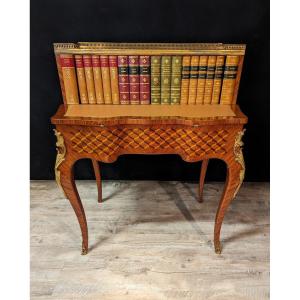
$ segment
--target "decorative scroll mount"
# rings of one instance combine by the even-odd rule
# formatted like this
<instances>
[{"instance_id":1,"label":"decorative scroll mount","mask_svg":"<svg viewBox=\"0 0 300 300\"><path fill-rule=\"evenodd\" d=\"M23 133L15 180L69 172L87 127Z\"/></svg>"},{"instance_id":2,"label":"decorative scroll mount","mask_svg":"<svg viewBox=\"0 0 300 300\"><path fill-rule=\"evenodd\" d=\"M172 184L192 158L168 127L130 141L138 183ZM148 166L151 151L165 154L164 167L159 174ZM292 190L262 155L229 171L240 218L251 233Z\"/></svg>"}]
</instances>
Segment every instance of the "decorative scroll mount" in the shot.
<instances>
[{"instance_id":1,"label":"decorative scroll mount","mask_svg":"<svg viewBox=\"0 0 300 300\"><path fill-rule=\"evenodd\" d=\"M55 177L57 184L63 191L60 178L60 170L58 169L61 164L65 159L66 149L64 142L64 139L61 133L55 129L54 128L54 132L55 134L57 139L56 146L57 154L55 166Z\"/></svg>"},{"instance_id":2,"label":"decorative scroll mount","mask_svg":"<svg viewBox=\"0 0 300 300\"><path fill-rule=\"evenodd\" d=\"M240 182L235 191L234 194L233 198L235 198L241 186L244 179L245 173L245 164L243 155L242 150L242 148L244 144L242 141L242 138L245 132L245 129L242 129L244 130L238 132L235 139L234 148L235 161L239 163L241 166L239 177Z\"/></svg>"}]
</instances>

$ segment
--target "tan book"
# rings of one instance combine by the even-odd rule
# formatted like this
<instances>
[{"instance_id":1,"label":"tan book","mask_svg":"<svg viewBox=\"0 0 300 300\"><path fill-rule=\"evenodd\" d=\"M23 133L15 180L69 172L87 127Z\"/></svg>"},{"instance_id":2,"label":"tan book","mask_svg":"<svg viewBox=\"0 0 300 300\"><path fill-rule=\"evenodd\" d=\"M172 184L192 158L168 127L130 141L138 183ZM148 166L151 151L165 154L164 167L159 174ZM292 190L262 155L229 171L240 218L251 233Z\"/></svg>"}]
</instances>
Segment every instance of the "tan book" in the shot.
<instances>
[{"instance_id":1,"label":"tan book","mask_svg":"<svg viewBox=\"0 0 300 300\"><path fill-rule=\"evenodd\" d=\"M60 84L62 94L63 102L64 104L68 104L66 102L66 98L64 85L63 78L62 69L61 67L60 56L59 54L55 54L55 56L57 68Z\"/></svg>"},{"instance_id":2,"label":"tan book","mask_svg":"<svg viewBox=\"0 0 300 300\"><path fill-rule=\"evenodd\" d=\"M190 68L191 56L183 56L182 61L181 81L181 99L180 103L182 104L186 104L188 103L189 91L189 86L190 72Z\"/></svg>"},{"instance_id":3,"label":"tan book","mask_svg":"<svg viewBox=\"0 0 300 300\"><path fill-rule=\"evenodd\" d=\"M62 71L63 80L65 93L66 101L67 104L79 104L79 101L77 83L76 76L75 67L73 55L69 54L61 54L60 57L60 63Z\"/></svg>"},{"instance_id":4,"label":"tan book","mask_svg":"<svg viewBox=\"0 0 300 300\"><path fill-rule=\"evenodd\" d=\"M220 94L221 90L222 80L224 69L225 56L217 56L216 61L216 65L214 79L213 86L212 99L211 103L214 104L218 104L219 102Z\"/></svg>"},{"instance_id":5,"label":"tan book","mask_svg":"<svg viewBox=\"0 0 300 300\"><path fill-rule=\"evenodd\" d=\"M200 56L199 61L199 68L198 75L197 88L196 103L199 104L203 104L204 100L204 95L206 76L207 70L208 56Z\"/></svg>"},{"instance_id":6,"label":"tan book","mask_svg":"<svg viewBox=\"0 0 300 300\"><path fill-rule=\"evenodd\" d=\"M92 59L90 55L83 55L83 61L85 73L86 82L89 104L96 104L96 99L94 81L92 63Z\"/></svg>"},{"instance_id":7,"label":"tan book","mask_svg":"<svg viewBox=\"0 0 300 300\"><path fill-rule=\"evenodd\" d=\"M79 89L80 99L80 103L84 104L88 104L88 98L86 82L85 77L85 73L84 68L82 55L75 55L75 61L76 65L77 77Z\"/></svg>"},{"instance_id":8,"label":"tan book","mask_svg":"<svg viewBox=\"0 0 300 300\"><path fill-rule=\"evenodd\" d=\"M94 79L95 91L96 100L97 104L104 104L104 100L103 89L102 79L101 68L100 59L99 55L92 55L92 59L93 75Z\"/></svg>"},{"instance_id":9,"label":"tan book","mask_svg":"<svg viewBox=\"0 0 300 300\"><path fill-rule=\"evenodd\" d=\"M199 64L199 56L193 56L191 57L190 70L189 89L188 105L189 104L194 104L196 103L197 87L198 76Z\"/></svg>"},{"instance_id":10,"label":"tan book","mask_svg":"<svg viewBox=\"0 0 300 300\"><path fill-rule=\"evenodd\" d=\"M109 56L109 63L110 75L111 91L112 103L115 104L120 104L119 96L119 92L118 73L118 67L117 56Z\"/></svg>"},{"instance_id":11,"label":"tan book","mask_svg":"<svg viewBox=\"0 0 300 300\"><path fill-rule=\"evenodd\" d=\"M214 78L215 68L216 60L216 56L210 56L209 55L208 60L207 70L205 83L204 98L204 104L210 104L212 99L212 94Z\"/></svg>"},{"instance_id":12,"label":"tan book","mask_svg":"<svg viewBox=\"0 0 300 300\"><path fill-rule=\"evenodd\" d=\"M234 91L235 87L237 73L239 60L239 56L233 56L227 55L226 60L223 79L221 95L220 104L231 104L233 100Z\"/></svg>"},{"instance_id":13,"label":"tan book","mask_svg":"<svg viewBox=\"0 0 300 300\"><path fill-rule=\"evenodd\" d=\"M107 55L102 55L100 56L101 68L102 78L103 86L104 100L105 104L112 104L111 90L110 75L109 64L109 60Z\"/></svg>"}]
</instances>

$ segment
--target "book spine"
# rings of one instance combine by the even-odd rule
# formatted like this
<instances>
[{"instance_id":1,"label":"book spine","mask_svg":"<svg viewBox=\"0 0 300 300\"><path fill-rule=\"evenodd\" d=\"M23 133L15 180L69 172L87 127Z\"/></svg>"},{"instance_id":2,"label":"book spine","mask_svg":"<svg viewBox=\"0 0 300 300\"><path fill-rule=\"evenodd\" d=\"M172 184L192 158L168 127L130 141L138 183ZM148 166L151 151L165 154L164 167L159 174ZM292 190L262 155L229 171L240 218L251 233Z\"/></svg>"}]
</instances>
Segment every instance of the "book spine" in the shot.
<instances>
[{"instance_id":1,"label":"book spine","mask_svg":"<svg viewBox=\"0 0 300 300\"><path fill-rule=\"evenodd\" d=\"M78 84L79 88L80 99L80 103L84 104L88 104L88 98L86 82L85 77L85 73L84 68L82 55L75 55L75 60L77 75Z\"/></svg>"},{"instance_id":2,"label":"book spine","mask_svg":"<svg viewBox=\"0 0 300 300\"><path fill-rule=\"evenodd\" d=\"M161 76L160 72L161 70L161 56L151 56L151 104L160 104L161 100Z\"/></svg>"},{"instance_id":3,"label":"book spine","mask_svg":"<svg viewBox=\"0 0 300 300\"><path fill-rule=\"evenodd\" d=\"M64 85L66 99L66 103L69 104L79 104L78 90L77 85L76 75L74 61L73 55L69 54L61 54L60 57L60 63L62 70L62 74Z\"/></svg>"},{"instance_id":4,"label":"book spine","mask_svg":"<svg viewBox=\"0 0 300 300\"><path fill-rule=\"evenodd\" d=\"M180 104L180 98L181 80L181 73L182 57L180 56L173 56L172 59L171 81L171 104Z\"/></svg>"},{"instance_id":5,"label":"book spine","mask_svg":"<svg viewBox=\"0 0 300 300\"><path fill-rule=\"evenodd\" d=\"M189 92L188 100L188 104L194 104L196 103L197 87L198 76L199 64L199 56L192 56L191 58L190 73Z\"/></svg>"},{"instance_id":6,"label":"book spine","mask_svg":"<svg viewBox=\"0 0 300 300\"><path fill-rule=\"evenodd\" d=\"M107 55L100 55L101 73L102 74L103 90L104 100L105 104L112 104L111 91L110 75L109 64L109 60Z\"/></svg>"},{"instance_id":7,"label":"book spine","mask_svg":"<svg viewBox=\"0 0 300 300\"><path fill-rule=\"evenodd\" d=\"M188 102L189 92L189 88L190 70L190 65L191 57L189 56L183 56L182 61L181 80L181 104L187 104Z\"/></svg>"},{"instance_id":8,"label":"book spine","mask_svg":"<svg viewBox=\"0 0 300 300\"><path fill-rule=\"evenodd\" d=\"M95 87L96 103L99 104L104 104L103 87L102 81L101 68L100 59L99 55L92 55L92 60L93 74Z\"/></svg>"},{"instance_id":9,"label":"book spine","mask_svg":"<svg viewBox=\"0 0 300 300\"><path fill-rule=\"evenodd\" d=\"M216 56L209 56L208 58L208 62L206 78L205 82L204 99L204 104L210 104L211 102L212 97L212 93L214 77L215 70Z\"/></svg>"},{"instance_id":10,"label":"book spine","mask_svg":"<svg viewBox=\"0 0 300 300\"><path fill-rule=\"evenodd\" d=\"M111 91L112 103L114 104L118 104L120 103L119 98L118 76L118 71L117 56L109 56L109 63L110 75L111 87Z\"/></svg>"},{"instance_id":11,"label":"book spine","mask_svg":"<svg viewBox=\"0 0 300 300\"><path fill-rule=\"evenodd\" d=\"M128 57L128 56L118 56L118 70L119 88L119 92L120 104L130 104L129 82Z\"/></svg>"},{"instance_id":12,"label":"book spine","mask_svg":"<svg viewBox=\"0 0 300 300\"><path fill-rule=\"evenodd\" d=\"M162 56L161 65L161 104L170 104L170 98L171 78L171 56Z\"/></svg>"},{"instance_id":13,"label":"book spine","mask_svg":"<svg viewBox=\"0 0 300 300\"><path fill-rule=\"evenodd\" d=\"M55 54L56 63L58 72L59 79L62 95L64 105L65 104L67 104L66 102L66 98L64 84L62 71L60 59L60 55L59 54Z\"/></svg>"},{"instance_id":14,"label":"book spine","mask_svg":"<svg viewBox=\"0 0 300 300\"><path fill-rule=\"evenodd\" d=\"M139 90L139 61L138 56L129 56L129 77L130 97L130 103L133 104L139 104L140 102L139 97L140 99Z\"/></svg>"},{"instance_id":15,"label":"book spine","mask_svg":"<svg viewBox=\"0 0 300 300\"><path fill-rule=\"evenodd\" d=\"M220 94L221 90L222 80L224 69L224 63L225 59L224 56L217 56L216 61L216 66L214 79L213 86L212 99L211 103L214 104L218 104L219 102Z\"/></svg>"},{"instance_id":16,"label":"book spine","mask_svg":"<svg viewBox=\"0 0 300 300\"><path fill-rule=\"evenodd\" d=\"M140 75L140 103L143 104L150 104L150 56L141 56L139 57Z\"/></svg>"},{"instance_id":17,"label":"book spine","mask_svg":"<svg viewBox=\"0 0 300 300\"><path fill-rule=\"evenodd\" d=\"M207 70L208 56L200 56L199 61L199 67L197 85L197 90L196 103L199 104L203 104L204 100L204 95L205 85Z\"/></svg>"},{"instance_id":18,"label":"book spine","mask_svg":"<svg viewBox=\"0 0 300 300\"><path fill-rule=\"evenodd\" d=\"M233 56L227 55L226 60L223 79L221 95L220 104L231 104L233 99L235 85L239 60L239 56Z\"/></svg>"},{"instance_id":19,"label":"book spine","mask_svg":"<svg viewBox=\"0 0 300 300\"><path fill-rule=\"evenodd\" d=\"M92 64L92 60L90 55L83 55L83 61L85 73L86 82L88 98L89 104L96 104L96 99L94 83L93 72Z\"/></svg>"}]
</instances>

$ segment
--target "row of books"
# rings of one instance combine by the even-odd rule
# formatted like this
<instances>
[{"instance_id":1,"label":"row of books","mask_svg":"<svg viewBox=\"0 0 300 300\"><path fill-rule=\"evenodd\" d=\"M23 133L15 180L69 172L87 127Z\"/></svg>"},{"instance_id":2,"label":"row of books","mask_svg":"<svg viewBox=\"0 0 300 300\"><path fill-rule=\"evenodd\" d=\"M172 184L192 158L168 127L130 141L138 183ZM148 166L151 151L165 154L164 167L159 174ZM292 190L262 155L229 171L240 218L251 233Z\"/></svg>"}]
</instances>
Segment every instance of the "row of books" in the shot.
<instances>
[{"instance_id":1,"label":"row of books","mask_svg":"<svg viewBox=\"0 0 300 300\"><path fill-rule=\"evenodd\" d=\"M65 96L67 104L184 104L232 104L236 79L239 61L239 56L206 55L198 56L148 56L82 55L61 54L59 60L63 78Z\"/></svg>"}]
</instances>

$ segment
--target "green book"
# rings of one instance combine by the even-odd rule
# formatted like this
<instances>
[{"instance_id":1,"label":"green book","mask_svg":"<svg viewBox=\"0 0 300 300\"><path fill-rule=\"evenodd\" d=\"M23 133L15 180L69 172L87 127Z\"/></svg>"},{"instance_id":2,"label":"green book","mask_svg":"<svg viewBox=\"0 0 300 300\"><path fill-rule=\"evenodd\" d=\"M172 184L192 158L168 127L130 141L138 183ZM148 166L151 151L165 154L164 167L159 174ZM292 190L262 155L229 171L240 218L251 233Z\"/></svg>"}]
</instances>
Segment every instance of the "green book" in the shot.
<instances>
[{"instance_id":1,"label":"green book","mask_svg":"<svg viewBox=\"0 0 300 300\"><path fill-rule=\"evenodd\" d=\"M161 69L161 56L151 56L151 104L160 104L161 102L161 73L160 75Z\"/></svg>"},{"instance_id":2,"label":"green book","mask_svg":"<svg viewBox=\"0 0 300 300\"><path fill-rule=\"evenodd\" d=\"M170 97L171 77L171 56L162 56L161 65L161 104L170 104Z\"/></svg>"},{"instance_id":3,"label":"green book","mask_svg":"<svg viewBox=\"0 0 300 300\"><path fill-rule=\"evenodd\" d=\"M180 104L181 88L181 75L182 57L180 56L173 56L172 59L171 81L171 104Z\"/></svg>"}]
</instances>

